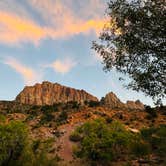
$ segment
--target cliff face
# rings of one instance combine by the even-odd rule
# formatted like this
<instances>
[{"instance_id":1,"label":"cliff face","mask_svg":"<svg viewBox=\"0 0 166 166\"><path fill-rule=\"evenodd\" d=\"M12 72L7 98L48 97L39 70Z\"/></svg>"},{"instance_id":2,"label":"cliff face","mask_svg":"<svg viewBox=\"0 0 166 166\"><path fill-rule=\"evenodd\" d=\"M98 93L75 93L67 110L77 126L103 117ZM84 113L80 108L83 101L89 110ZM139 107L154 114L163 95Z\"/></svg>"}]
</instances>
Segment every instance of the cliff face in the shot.
<instances>
[{"instance_id":1,"label":"cliff face","mask_svg":"<svg viewBox=\"0 0 166 166\"><path fill-rule=\"evenodd\" d=\"M63 86L57 83L54 84L46 81L41 84L36 84L33 86L26 86L20 94L16 97L16 101L23 104L36 105L52 105L52 104L61 102L64 103L70 101L77 101L78 103L82 103L85 101L98 101L98 99L90 94L83 90L77 90L73 88L68 88L70 87Z\"/></svg>"},{"instance_id":2,"label":"cliff face","mask_svg":"<svg viewBox=\"0 0 166 166\"><path fill-rule=\"evenodd\" d=\"M52 105L55 103L65 103L71 101L75 101L79 103L84 103L84 101L98 101L98 99L92 95L83 90L79 90L61 85L57 83L51 83L47 81L46 81L41 84L38 83L33 86L26 86L21 93L17 96L15 100L16 102L21 104L36 105ZM116 95L112 92L111 92L107 94L106 95L104 99L104 105L112 109L120 109L125 110L123 109L134 110L144 110L144 105L139 101L128 101L125 103L121 102Z\"/></svg>"},{"instance_id":3,"label":"cliff face","mask_svg":"<svg viewBox=\"0 0 166 166\"><path fill-rule=\"evenodd\" d=\"M121 102L119 98L118 100L118 97L112 92L111 92L107 94L106 95L104 99L104 105L110 108L114 109L118 108L119 109L136 110L144 110L145 108L143 104L143 102L142 104L139 100L135 101L128 101L125 103Z\"/></svg>"},{"instance_id":4,"label":"cliff face","mask_svg":"<svg viewBox=\"0 0 166 166\"><path fill-rule=\"evenodd\" d=\"M111 92L107 94L106 95L104 99L104 105L108 106L108 107L113 109L114 108L122 108L126 107L125 104L120 101L120 99L118 99L118 97L112 92Z\"/></svg>"},{"instance_id":5,"label":"cliff face","mask_svg":"<svg viewBox=\"0 0 166 166\"><path fill-rule=\"evenodd\" d=\"M144 104L142 103L138 100L136 101L128 101L127 100L126 105L129 110L135 109L136 110L144 110L145 108Z\"/></svg>"}]
</instances>

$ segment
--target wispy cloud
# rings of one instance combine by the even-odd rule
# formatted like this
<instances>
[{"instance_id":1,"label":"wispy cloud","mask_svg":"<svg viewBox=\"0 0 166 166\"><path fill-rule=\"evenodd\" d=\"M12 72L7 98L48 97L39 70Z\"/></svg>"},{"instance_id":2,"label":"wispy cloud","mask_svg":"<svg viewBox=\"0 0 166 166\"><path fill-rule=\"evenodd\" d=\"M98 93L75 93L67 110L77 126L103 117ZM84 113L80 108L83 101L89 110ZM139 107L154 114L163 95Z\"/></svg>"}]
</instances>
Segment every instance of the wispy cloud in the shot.
<instances>
[{"instance_id":1,"label":"wispy cloud","mask_svg":"<svg viewBox=\"0 0 166 166\"><path fill-rule=\"evenodd\" d=\"M23 79L25 84L28 85L32 85L34 83L41 81L42 78L42 74L27 66L23 64L19 61L13 58L9 57L5 59L4 58L3 63L11 67L12 68L21 75Z\"/></svg>"},{"instance_id":2,"label":"wispy cloud","mask_svg":"<svg viewBox=\"0 0 166 166\"><path fill-rule=\"evenodd\" d=\"M37 25L33 22L31 20L27 20L19 17L10 13L2 12L0 12L0 42L7 43L11 44L16 43L16 44L20 42L27 41L32 42L36 44L40 41L39 40L46 36L46 32L45 29Z\"/></svg>"},{"instance_id":3,"label":"wispy cloud","mask_svg":"<svg viewBox=\"0 0 166 166\"><path fill-rule=\"evenodd\" d=\"M77 35L81 33L85 34L89 34L91 32L95 32L97 35L103 27L104 21L97 13L97 10L94 9L94 5L91 4L94 1L96 6L100 6L101 2L99 5L100 0L90 0L88 9L80 10L79 14L73 11L70 7L66 5L64 0L62 1L29 0L31 7L42 17L44 21L42 25L35 21L31 18L26 15L22 16L17 14L12 11L11 12L7 11L0 11L0 42L8 44L17 44L21 42L31 42L38 45L42 39L48 38L55 39L64 38L68 38L74 35ZM94 10L94 15L92 11L90 10ZM78 15L82 13L84 15ZM16 5L18 4L13 4Z\"/></svg>"},{"instance_id":4,"label":"wispy cloud","mask_svg":"<svg viewBox=\"0 0 166 166\"><path fill-rule=\"evenodd\" d=\"M61 74L65 74L71 71L77 64L77 62L71 59L67 58L62 60L58 59L56 60L52 63L44 66L47 68L51 68L56 72Z\"/></svg>"}]
</instances>

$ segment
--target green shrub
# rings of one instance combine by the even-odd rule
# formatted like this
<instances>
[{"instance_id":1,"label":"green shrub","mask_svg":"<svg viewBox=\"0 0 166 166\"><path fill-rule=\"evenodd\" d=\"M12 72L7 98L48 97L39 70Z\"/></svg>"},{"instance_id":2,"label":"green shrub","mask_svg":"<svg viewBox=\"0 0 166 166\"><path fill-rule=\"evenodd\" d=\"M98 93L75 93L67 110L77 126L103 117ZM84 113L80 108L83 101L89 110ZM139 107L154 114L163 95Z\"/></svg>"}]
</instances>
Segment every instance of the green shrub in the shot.
<instances>
[{"instance_id":1,"label":"green shrub","mask_svg":"<svg viewBox=\"0 0 166 166\"><path fill-rule=\"evenodd\" d=\"M141 158L139 157L144 157L149 155L151 151L150 146L147 142L143 141L140 136L135 136L131 141L131 150L130 148L131 154L133 154L135 156Z\"/></svg>"},{"instance_id":2,"label":"green shrub","mask_svg":"<svg viewBox=\"0 0 166 166\"><path fill-rule=\"evenodd\" d=\"M0 114L0 124L2 124L6 121L6 117L4 115Z\"/></svg>"},{"instance_id":3,"label":"green shrub","mask_svg":"<svg viewBox=\"0 0 166 166\"><path fill-rule=\"evenodd\" d=\"M153 127L146 129L142 129L141 132L142 138L151 145L152 151L157 154L161 156L165 156L164 155L166 151L166 125L161 125L158 127Z\"/></svg>"},{"instance_id":4,"label":"green shrub","mask_svg":"<svg viewBox=\"0 0 166 166\"><path fill-rule=\"evenodd\" d=\"M69 101L66 103L65 104L63 108L64 109L68 110L69 109L79 109L80 107L80 103L79 103L76 101Z\"/></svg>"},{"instance_id":5,"label":"green shrub","mask_svg":"<svg viewBox=\"0 0 166 166\"><path fill-rule=\"evenodd\" d=\"M81 141L82 137L81 137L80 133L76 132L74 132L69 136L71 137L69 137L71 141L76 142Z\"/></svg>"},{"instance_id":6,"label":"green shrub","mask_svg":"<svg viewBox=\"0 0 166 166\"><path fill-rule=\"evenodd\" d=\"M49 149L53 146L50 146L53 141L52 139L47 140L43 142L42 143L39 139L33 143L30 139L26 125L21 122L17 121L13 121L8 124L5 124L1 125L0 123L0 165L3 166L39 166L37 165L44 166L56 166L57 162L57 156L53 157L48 157L48 154L51 149Z\"/></svg>"},{"instance_id":7,"label":"green shrub","mask_svg":"<svg viewBox=\"0 0 166 166\"><path fill-rule=\"evenodd\" d=\"M105 118L107 123L109 123L113 122L113 119L110 117L108 116Z\"/></svg>"},{"instance_id":8,"label":"green shrub","mask_svg":"<svg viewBox=\"0 0 166 166\"><path fill-rule=\"evenodd\" d=\"M41 109L41 106L33 105L31 108L31 109L36 111L37 110Z\"/></svg>"},{"instance_id":9,"label":"green shrub","mask_svg":"<svg viewBox=\"0 0 166 166\"><path fill-rule=\"evenodd\" d=\"M84 101L84 104L90 107L95 107L100 106L100 102L96 101Z\"/></svg>"},{"instance_id":10,"label":"green shrub","mask_svg":"<svg viewBox=\"0 0 166 166\"><path fill-rule=\"evenodd\" d=\"M119 155L122 155L123 153L128 151L130 141L131 137L132 136L130 132L126 131L124 127L118 122L113 122L109 124L103 119L96 119L96 120L88 122L84 124L75 131L81 134L82 139L80 141L80 147L79 147L77 152L75 152L76 156L82 158L86 158L94 162L102 162L106 163L114 159L117 159Z\"/></svg>"},{"instance_id":11,"label":"green shrub","mask_svg":"<svg viewBox=\"0 0 166 166\"><path fill-rule=\"evenodd\" d=\"M49 122L50 122L55 119L54 115L53 115L50 113L45 113L47 114L43 114L40 121L40 124L45 124Z\"/></svg>"},{"instance_id":12,"label":"green shrub","mask_svg":"<svg viewBox=\"0 0 166 166\"><path fill-rule=\"evenodd\" d=\"M16 160L18 160L22 153L24 149L27 144L27 129L25 125L21 122L20 122L13 121L8 124L0 125L0 165L10 165Z\"/></svg>"},{"instance_id":13,"label":"green shrub","mask_svg":"<svg viewBox=\"0 0 166 166\"><path fill-rule=\"evenodd\" d=\"M152 119L157 118L158 114L157 116L157 110L156 112L155 108L151 108L150 106L145 106L145 109L148 114L147 117L147 119L151 120Z\"/></svg>"},{"instance_id":14,"label":"green shrub","mask_svg":"<svg viewBox=\"0 0 166 166\"><path fill-rule=\"evenodd\" d=\"M68 118L68 115L66 111L62 111L59 115L59 117L57 119L58 122L66 122Z\"/></svg>"},{"instance_id":15,"label":"green shrub","mask_svg":"<svg viewBox=\"0 0 166 166\"><path fill-rule=\"evenodd\" d=\"M56 104L52 105L45 105L41 107L41 111L44 113L49 112L57 112L59 107L60 107L60 104Z\"/></svg>"}]
</instances>

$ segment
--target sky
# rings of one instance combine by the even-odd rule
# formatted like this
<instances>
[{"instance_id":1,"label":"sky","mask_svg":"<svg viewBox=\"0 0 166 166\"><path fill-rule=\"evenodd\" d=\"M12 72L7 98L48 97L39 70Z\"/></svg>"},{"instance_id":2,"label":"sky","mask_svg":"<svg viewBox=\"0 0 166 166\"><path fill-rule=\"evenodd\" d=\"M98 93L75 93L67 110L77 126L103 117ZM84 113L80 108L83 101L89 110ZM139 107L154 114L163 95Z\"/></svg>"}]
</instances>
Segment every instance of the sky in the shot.
<instances>
[{"instance_id":1,"label":"sky","mask_svg":"<svg viewBox=\"0 0 166 166\"><path fill-rule=\"evenodd\" d=\"M17 94L22 90L25 85L33 85L38 82L40 83L46 80L52 82L57 82L64 85L78 89L83 89L99 98L106 95L106 93L112 91L124 102L128 100L139 100L148 105L152 105L153 101L142 93L129 90L126 90L118 79L119 75L116 71L104 72L101 58L91 49L92 45L92 41L97 40L105 21L106 0L0 0L0 100L14 100Z\"/></svg>"}]
</instances>

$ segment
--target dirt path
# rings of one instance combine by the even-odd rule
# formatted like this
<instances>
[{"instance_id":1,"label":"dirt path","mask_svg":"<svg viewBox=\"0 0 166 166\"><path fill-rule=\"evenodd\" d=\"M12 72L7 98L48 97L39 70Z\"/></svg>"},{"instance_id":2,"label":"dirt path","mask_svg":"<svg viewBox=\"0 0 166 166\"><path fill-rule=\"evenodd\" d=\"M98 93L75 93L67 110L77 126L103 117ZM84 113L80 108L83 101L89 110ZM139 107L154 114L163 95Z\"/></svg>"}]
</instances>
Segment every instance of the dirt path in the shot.
<instances>
[{"instance_id":1,"label":"dirt path","mask_svg":"<svg viewBox=\"0 0 166 166\"><path fill-rule=\"evenodd\" d=\"M66 161L72 161L73 159L73 155L72 157L73 151L72 153L73 149L73 145L74 143L69 140L69 137L70 135L78 125L63 125L65 126L61 126L59 129L61 130L59 131L65 133L60 137L58 138L57 143L57 147L60 146L60 149L58 153L60 157Z\"/></svg>"}]
</instances>

